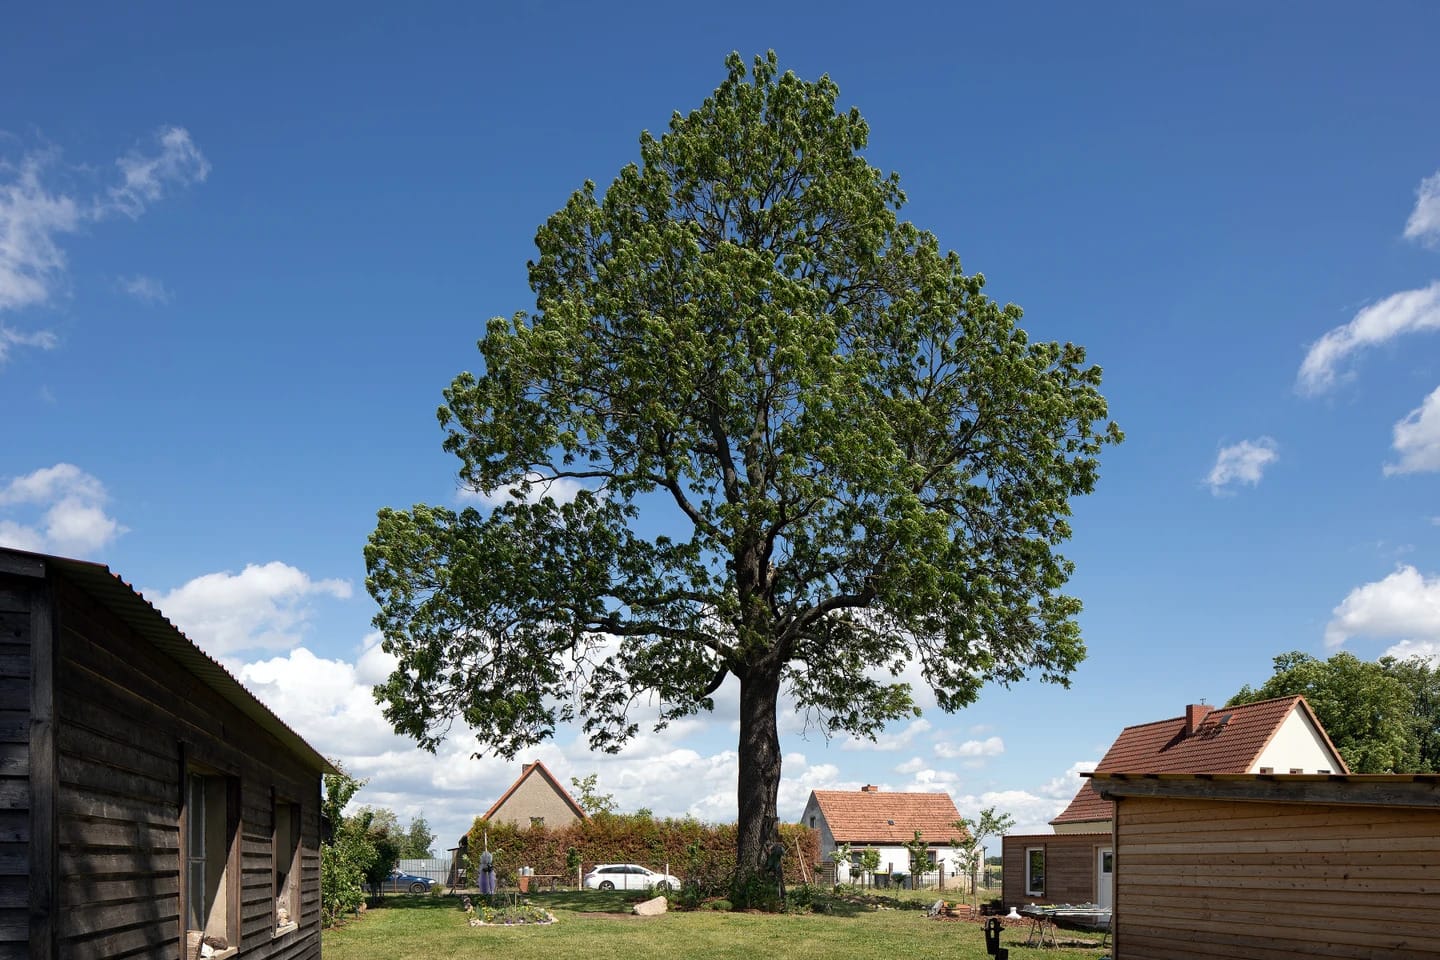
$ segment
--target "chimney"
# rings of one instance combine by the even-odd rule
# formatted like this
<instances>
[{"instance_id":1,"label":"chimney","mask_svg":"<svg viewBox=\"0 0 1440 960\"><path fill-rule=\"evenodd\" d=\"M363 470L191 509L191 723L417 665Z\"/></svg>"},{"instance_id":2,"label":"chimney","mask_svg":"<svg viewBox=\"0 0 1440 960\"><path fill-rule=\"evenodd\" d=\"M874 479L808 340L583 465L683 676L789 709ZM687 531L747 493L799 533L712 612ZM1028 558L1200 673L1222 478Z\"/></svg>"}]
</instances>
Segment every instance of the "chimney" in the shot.
<instances>
[{"instance_id":1,"label":"chimney","mask_svg":"<svg viewBox=\"0 0 1440 960\"><path fill-rule=\"evenodd\" d=\"M1185 725L1184 732L1186 736L1194 735L1206 716L1214 709L1210 706L1202 703L1187 705L1185 713Z\"/></svg>"},{"instance_id":2,"label":"chimney","mask_svg":"<svg viewBox=\"0 0 1440 960\"><path fill-rule=\"evenodd\" d=\"M878 792L878 785L868 784L861 788L861 792L870 793Z\"/></svg>"}]
</instances>

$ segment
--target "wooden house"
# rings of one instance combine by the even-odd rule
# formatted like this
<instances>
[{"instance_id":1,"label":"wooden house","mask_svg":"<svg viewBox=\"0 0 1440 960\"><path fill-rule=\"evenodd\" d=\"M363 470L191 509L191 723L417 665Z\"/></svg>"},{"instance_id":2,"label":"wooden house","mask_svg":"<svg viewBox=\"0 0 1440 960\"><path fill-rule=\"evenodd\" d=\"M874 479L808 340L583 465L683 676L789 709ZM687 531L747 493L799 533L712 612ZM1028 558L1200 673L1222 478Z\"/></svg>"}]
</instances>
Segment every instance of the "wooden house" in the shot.
<instances>
[{"instance_id":1,"label":"wooden house","mask_svg":"<svg viewBox=\"0 0 1440 960\"><path fill-rule=\"evenodd\" d=\"M906 844L913 842L917 829L928 848L928 868L920 883L937 883L944 872L943 862L956 852L954 844L968 840L968 833L954 825L961 816L948 793L884 792L869 784L856 791L815 790L809 795L801 823L819 832L821 861L833 861L837 845L849 844L850 861L835 864L836 881L860 881L859 863L864 851L875 850L880 854L879 875L911 874L910 854Z\"/></svg>"},{"instance_id":2,"label":"wooden house","mask_svg":"<svg viewBox=\"0 0 1440 960\"><path fill-rule=\"evenodd\" d=\"M1348 773L1347 767L1303 696L1291 696L1220 709L1202 704L1189 705L1181 716L1125 728L1096 767L1096 772L1155 773L1259 774ZM1009 835L1002 839L1003 901L1007 906L1029 903L1095 903L1110 907L1114 878L1113 803L1099 796L1087 779L1065 810L1051 822L1054 834Z\"/></svg>"},{"instance_id":3,"label":"wooden house","mask_svg":"<svg viewBox=\"0 0 1440 960\"><path fill-rule=\"evenodd\" d=\"M1097 773L1092 780L1100 796L1114 803L1116 878L1112 928L1114 960L1210 960L1243 957L1344 958L1348 960L1419 960L1440 954L1440 775L1250 774L1218 775Z\"/></svg>"},{"instance_id":4,"label":"wooden house","mask_svg":"<svg viewBox=\"0 0 1440 960\"><path fill-rule=\"evenodd\" d=\"M319 806L322 775L329 763L107 567L97 564L0 548L0 958L107 958L233 957L298 960L320 957Z\"/></svg>"}]
</instances>

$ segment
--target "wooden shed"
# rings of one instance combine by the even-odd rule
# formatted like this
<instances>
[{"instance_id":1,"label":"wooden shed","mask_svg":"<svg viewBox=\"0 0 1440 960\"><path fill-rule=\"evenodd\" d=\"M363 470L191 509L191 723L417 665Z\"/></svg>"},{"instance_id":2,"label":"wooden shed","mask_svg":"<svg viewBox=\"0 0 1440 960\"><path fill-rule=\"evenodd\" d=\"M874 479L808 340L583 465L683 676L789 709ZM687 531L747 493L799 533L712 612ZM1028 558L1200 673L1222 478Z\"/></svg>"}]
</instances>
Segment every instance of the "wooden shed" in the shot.
<instances>
[{"instance_id":1,"label":"wooden shed","mask_svg":"<svg viewBox=\"0 0 1440 960\"><path fill-rule=\"evenodd\" d=\"M288 960L320 957L319 814L321 776L331 765L126 583L100 565L0 548L0 958L187 958L201 955Z\"/></svg>"},{"instance_id":2,"label":"wooden shed","mask_svg":"<svg viewBox=\"0 0 1440 960\"><path fill-rule=\"evenodd\" d=\"M1097 773L1092 781L1102 797L1115 801L1115 846L1114 957L1118 960L1210 960L1216 958L1332 957L1353 960L1416 960L1440 956L1440 775L1208 775Z\"/></svg>"}]
</instances>

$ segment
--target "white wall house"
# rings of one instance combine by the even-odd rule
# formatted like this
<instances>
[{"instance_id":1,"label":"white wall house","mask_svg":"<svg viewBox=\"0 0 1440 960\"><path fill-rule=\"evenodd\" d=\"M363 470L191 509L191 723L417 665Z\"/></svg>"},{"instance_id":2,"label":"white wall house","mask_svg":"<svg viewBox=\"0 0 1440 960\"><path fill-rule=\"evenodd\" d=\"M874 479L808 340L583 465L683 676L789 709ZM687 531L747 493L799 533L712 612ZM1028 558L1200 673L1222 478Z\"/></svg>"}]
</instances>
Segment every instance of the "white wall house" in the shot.
<instances>
[{"instance_id":1,"label":"white wall house","mask_svg":"<svg viewBox=\"0 0 1440 960\"><path fill-rule=\"evenodd\" d=\"M939 884L942 870L947 878L955 875L958 868L953 861L956 851L955 843L967 841L968 835L954 824L961 817L948 793L907 793L883 792L871 784L858 791L812 791L802 816L803 824L819 831L821 860L834 860L837 846L847 843L851 849L851 861L835 863L838 882L860 882L858 859L864 851L873 850L879 853L878 875L882 878L911 873L910 854L905 844L913 841L917 829L926 845L931 867L921 876L918 886Z\"/></svg>"}]
</instances>

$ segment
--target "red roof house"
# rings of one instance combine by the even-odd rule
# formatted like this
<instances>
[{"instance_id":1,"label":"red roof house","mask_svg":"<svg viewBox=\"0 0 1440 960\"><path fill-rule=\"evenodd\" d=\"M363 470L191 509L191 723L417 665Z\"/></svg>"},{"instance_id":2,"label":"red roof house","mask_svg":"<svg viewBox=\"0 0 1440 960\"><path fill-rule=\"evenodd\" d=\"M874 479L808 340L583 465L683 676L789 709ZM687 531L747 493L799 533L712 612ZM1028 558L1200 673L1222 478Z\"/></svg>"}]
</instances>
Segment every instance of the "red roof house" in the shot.
<instances>
[{"instance_id":1,"label":"red roof house","mask_svg":"<svg viewBox=\"0 0 1440 960\"><path fill-rule=\"evenodd\" d=\"M868 784L858 791L822 790L812 791L802 816L802 823L820 832L820 852L822 860L832 860L836 845L849 844L854 859L867 848L880 852L880 874L910 873L909 854L904 845L913 841L917 830L929 849L931 867L954 851L952 844L967 839L966 832L954 824L961 817L949 793L886 792ZM848 875L848 864L837 864L841 881Z\"/></svg>"},{"instance_id":2,"label":"red roof house","mask_svg":"<svg viewBox=\"0 0 1440 960\"><path fill-rule=\"evenodd\" d=\"M1349 774L1348 768L1303 696L1292 696L1229 707L1192 704L1179 716L1124 728L1094 771L1098 774ZM1003 838L1004 901L1007 905L1040 902L1096 902L1108 907L1111 894L1113 802L1102 799L1087 778L1065 810L1052 821L1053 835L1013 835Z\"/></svg>"}]
</instances>

